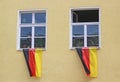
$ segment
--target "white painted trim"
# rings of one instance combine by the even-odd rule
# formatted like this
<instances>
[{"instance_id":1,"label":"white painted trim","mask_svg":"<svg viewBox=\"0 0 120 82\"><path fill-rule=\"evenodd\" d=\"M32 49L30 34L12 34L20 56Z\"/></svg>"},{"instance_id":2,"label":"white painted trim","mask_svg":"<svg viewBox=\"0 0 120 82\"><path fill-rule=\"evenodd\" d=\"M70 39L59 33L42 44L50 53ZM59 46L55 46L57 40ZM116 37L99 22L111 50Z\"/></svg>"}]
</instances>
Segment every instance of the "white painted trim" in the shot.
<instances>
[{"instance_id":1,"label":"white painted trim","mask_svg":"<svg viewBox=\"0 0 120 82\"><path fill-rule=\"evenodd\" d=\"M98 49L102 48L101 47L101 40L102 42L101 37L101 30L102 32L101 27L101 17L102 19L101 14L101 8L99 8L99 45Z\"/></svg>"},{"instance_id":2,"label":"white painted trim","mask_svg":"<svg viewBox=\"0 0 120 82\"><path fill-rule=\"evenodd\" d=\"M47 9L45 10L46 16L46 21L45 25L46 27L46 31L44 32L46 32L45 36L46 34L45 39L45 49L43 50L47 50L47 46L48 42L47 44L48 39L47 41L48 37L48 16Z\"/></svg>"},{"instance_id":3,"label":"white painted trim","mask_svg":"<svg viewBox=\"0 0 120 82\"><path fill-rule=\"evenodd\" d=\"M20 43L19 45L20 41L19 39L20 35L20 28L19 27L20 19L19 10L17 13L17 31L16 35L17 33L16 42L17 40L16 45L16 49L19 50L19 49Z\"/></svg>"},{"instance_id":4,"label":"white painted trim","mask_svg":"<svg viewBox=\"0 0 120 82\"><path fill-rule=\"evenodd\" d=\"M31 48L34 48L34 27L32 27L32 32L31 43Z\"/></svg>"},{"instance_id":5,"label":"white painted trim","mask_svg":"<svg viewBox=\"0 0 120 82\"><path fill-rule=\"evenodd\" d=\"M91 25L96 24L96 25L100 23L98 22L86 22L82 23L72 23L72 25Z\"/></svg>"},{"instance_id":6,"label":"white painted trim","mask_svg":"<svg viewBox=\"0 0 120 82\"><path fill-rule=\"evenodd\" d=\"M70 8L72 11L77 10L96 10L100 8L101 7L81 7L79 8Z\"/></svg>"},{"instance_id":7,"label":"white painted trim","mask_svg":"<svg viewBox=\"0 0 120 82\"><path fill-rule=\"evenodd\" d=\"M46 33L45 36L45 48L42 49L45 50L47 49L47 19L48 21L47 16L47 9L34 9L32 10L18 10L17 23L17 39L16 46L17 50L22 50L20 47L20 28L21 26L26 27L30 26L31 28L32 26L32 33L34 33L33 30L34 32L33 27L36 26L45 26L45 30L46 28L45 33ZM20 18L20 13L28 13L28 12L32 13L32 17L33 17L35 16L33 16L34 14L34 13L39 12L43 13L42 12L46 14L46 23L43 23L33 24L35 22L34 17L32 21L32 24L22 24L20 22L21 18L20 20L21 16ZM34 45L32 41L31 47L32 49ZM32 39L34 39L33 35L35 34L32 34ZM28 48L23 48L26 49Z\"/></svg>"},{"instance_id":8,"label":"white painted trim","mask_svg":"<svg viewBox=\"0 0 120 82\"><path fill-rule=\"evenodd\" d=\"M72 49L72 13L70 8L69 13L69 33L70 31L69 36L69 41L70 45L69 43L69 48Z\"/></svg>"},{"instance_id":9,"label":"white painted trim","mask_svg":"<svg viewBox=\"0 0 120 82\"><path fill-rule=\"evenodd\" d=\"M28 27L41 26L45 26L47 24L43 23L39 23L35 24L20 24L21 27Z\"/></svg>"},{"instance_id":10,"label":"white painted trim","mask_svg":"<svg viewBox=\"0 0 120 82\"><path fill-rule=\"evenodd\" d=\"M87 25L85 23L84 28L84 47L87 47Z\"/></svg>"},{"instance_id":11,"label":"white painted trim","mask_svg":"<svg viewBox=\"0 0 120 82\"><path fill-rule=\"evenodd\" d=\"M47 9L27 9L23 10L18 10L19 13L23 12L22 13L24 12L25 13L31 12L29 13L34 12L42 12L40 13L45 12L46 12Z\"/></svg>"},{"instance_id":12,"label":"white painted trim","mask_svg":"<svg viewBox=\"0 0 120 82\"><path fill-rule=\"evenodd\" d=\"M86 25L84 26L94 24L98 24L99 28L98 27L99 33L99 46L97 47L98 49L101 48L101 19L100 21L101 16L101 12L100 7L81 7L79 8L70 8L69 12L69 16L70 20L69 18L70 32L69 30L70 34L70 49L75 49L75 47L72 47L72 25ZM78 23L72 23L72 11L74 11L75 10L99 10L99 22L91 22L89 23L90 22ZM84 46L87 47L87 43L86 45L87 42L85 42L86 38L84 41ZM87 33L84 31L85 34ZM87 36L86 34L85 37L86 36ZM85 28L86 28L86 27L85 26Z\"/></svg>"}]
</instances>

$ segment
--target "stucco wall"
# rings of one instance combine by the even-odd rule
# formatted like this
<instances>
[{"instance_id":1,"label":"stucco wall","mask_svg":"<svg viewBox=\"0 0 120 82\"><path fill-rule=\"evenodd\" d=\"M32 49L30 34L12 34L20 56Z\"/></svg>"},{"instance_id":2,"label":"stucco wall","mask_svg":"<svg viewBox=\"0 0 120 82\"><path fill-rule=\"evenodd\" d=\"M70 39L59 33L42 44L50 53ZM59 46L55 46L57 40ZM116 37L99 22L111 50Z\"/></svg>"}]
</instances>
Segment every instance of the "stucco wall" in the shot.
<instances>
[{"instance_id":1,"label":"stucco wall","mask_svg":"<svg viewBox=\"0 0 120 82\"><path fill-rule=\"evenodd\" d=\"M89 82L119 82L120 80L120 60L119 62L120 56L119 54L120 50L120 43L119 45L120 39L119 35L120 33L120 4L119 6L120 1L118 0L0 0L0 82ZM68 49L70 44L69 38L70 32L69 19L70 21L69 12L70 8L81 8L83 7L99 7L101 11L100 17L101 23L101 47L98 51L98 66L99 64L98 70L99 74L97 78L91 79L86 76L83 67L79 58L75 50ZM29 77L29 75L25 61L22 51L18 51L16 50L17 28L17 20L18 10L33 10L35 9L46 9L47 13L47 22L48 20L47 27L47 48L48 49L43 52L42 73L42 78L33 78Z\"/></svg>"}]
</instances>

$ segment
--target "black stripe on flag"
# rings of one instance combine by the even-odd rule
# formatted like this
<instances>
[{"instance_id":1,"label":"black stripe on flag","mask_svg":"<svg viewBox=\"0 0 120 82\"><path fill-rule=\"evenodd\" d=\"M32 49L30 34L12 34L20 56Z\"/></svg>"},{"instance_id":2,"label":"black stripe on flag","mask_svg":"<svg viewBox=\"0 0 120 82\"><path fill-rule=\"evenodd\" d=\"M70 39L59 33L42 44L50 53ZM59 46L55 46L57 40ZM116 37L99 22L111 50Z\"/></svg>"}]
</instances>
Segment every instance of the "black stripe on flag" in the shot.
<instances>
[{"instance_id":1,"label":"black stripe on flag","mask_svg":"<svg viewBox=\"0 0 120 82\"><path fill-rule=\"evenodd\" d=\"M23 49L23 51L26 62L29 72L30 76L32 76L30 69L29 62L28 63L29 59L29 49Z\"/></svg>"},{"instance_id":2,"label":"black stripe on flag","mask_svg":"<svg viewBox=\"0 0 120 82\"><path fill-rule=\"evenodd\" d=\"M79 56L84 67L84 69L88 76L90 73L90 71L85 64L83 60L82 54L83 56L82 51L82 49L78 48L76 48L76 50Z\"/></svg>"}]
</instances>

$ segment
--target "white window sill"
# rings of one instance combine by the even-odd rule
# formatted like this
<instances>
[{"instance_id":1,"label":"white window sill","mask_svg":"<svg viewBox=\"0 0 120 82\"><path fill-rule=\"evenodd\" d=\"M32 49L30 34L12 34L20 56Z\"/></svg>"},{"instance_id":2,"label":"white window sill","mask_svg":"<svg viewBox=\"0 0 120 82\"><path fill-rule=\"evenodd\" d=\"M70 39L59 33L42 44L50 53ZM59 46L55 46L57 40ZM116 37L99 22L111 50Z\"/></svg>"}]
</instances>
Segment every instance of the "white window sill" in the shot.
<instances>
[{"instance_id":1,"label":"white window sill","mask_svg":"<svg viewBox=\"0 0 120 82\"><path fill-rule=\"evenodd\" d=\"M73 50L77 48L81 48L79 49L86 48L96 48L98 50L101 48L99 47L72 47L69 49Z\"/></svg>"},{"instance_id":2,"label":"white window sill","mask_svg":"<svg viewBox=\"0 0 120 82\"><path fill-rule=\"evenodd\" d=\"M33 48L24 48L22 49L17 49L17 51L23 51L23 49L35 49ZM45 48L34 48L37 49L42 49L44 51L48 50Z\"/></svg>"}]
</instances>

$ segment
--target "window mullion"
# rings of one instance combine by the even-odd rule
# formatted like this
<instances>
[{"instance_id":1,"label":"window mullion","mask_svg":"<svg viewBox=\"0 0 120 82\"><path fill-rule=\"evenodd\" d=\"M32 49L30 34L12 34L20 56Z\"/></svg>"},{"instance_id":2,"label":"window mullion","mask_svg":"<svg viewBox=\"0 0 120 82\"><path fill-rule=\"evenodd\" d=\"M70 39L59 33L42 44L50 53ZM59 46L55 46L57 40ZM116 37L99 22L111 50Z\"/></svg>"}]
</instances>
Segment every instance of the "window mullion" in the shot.
<instances>
[{"instance_id":1,"label":"window mullion","mask_svg":"<svg viewBox=\"0 0 120 82\"><path fill-rule=\"evenodd\" d=\"M84 47L87 47L87 25L84 25Z\"/></svg>"},{"instance_id":2,"label":"window mullion","mask_svg":"<svg viewBox=\"0 0 120 82\"><path fill-rule=\"evenodd\" d=\"M32 48L34 48L34 27L32 27Z\"/></svg>"},{"instance_id":3,"label":"window mullion","mask_svg":"<svg viewBox=\"0 0 120 82\"><path fill-rule=\"evenodd\" d=\"M32 48L34 48L34 29L35 17L34 19L35 15L36 14L32 13L32 25L33 23L32 30Z\"/></svg>"},{"instance_id":4,"label":"window mullion","mask_svg":"<svg viewBox=\"0 0 120 82\"><path fill-rule=\"evenodd\" d=\"M32 13L32 24L35 24L35 13Z\"/></svg>"}]
</instances>

